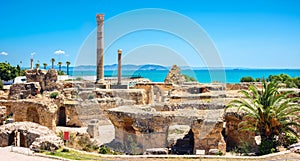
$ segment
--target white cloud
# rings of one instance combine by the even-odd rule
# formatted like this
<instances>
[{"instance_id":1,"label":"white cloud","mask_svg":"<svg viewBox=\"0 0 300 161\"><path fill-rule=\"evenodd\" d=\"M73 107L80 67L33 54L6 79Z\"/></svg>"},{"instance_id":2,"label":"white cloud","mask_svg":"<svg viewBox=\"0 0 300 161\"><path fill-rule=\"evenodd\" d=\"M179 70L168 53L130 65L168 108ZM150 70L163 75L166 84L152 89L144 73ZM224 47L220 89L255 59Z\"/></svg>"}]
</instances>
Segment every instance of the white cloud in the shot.
<instances>
[{"instance_id":1,"label":"white cloud","mask_svg":"<svg viewBox=\"0 0 300 161\"><path fill-rule=\"evenodd\" d=\"M54 54L58 55L62 55L65 54L65 51L62 50L58 50L54 52Z\"/></svg>"},{"instance_id":2,"label":"white cloud","mask_svg":"<svg viewBox=\"0 0 300 161\"><path fill-rule=\"evenodd\" d=\"M37 53L35 52L33 52L32 51L31 56L33 56Z\"/></svg>"},{"instance_id":3,"label":"white cloud","mask_svg":"<svg viewBox=\"0 0 300 161\"><path fill-rule=\"evenodd\" d=\"M3 51L3 52L0 53L0 55L2 55L7 56L8 54L8 53Z\"/></svg>"}]
</instances>

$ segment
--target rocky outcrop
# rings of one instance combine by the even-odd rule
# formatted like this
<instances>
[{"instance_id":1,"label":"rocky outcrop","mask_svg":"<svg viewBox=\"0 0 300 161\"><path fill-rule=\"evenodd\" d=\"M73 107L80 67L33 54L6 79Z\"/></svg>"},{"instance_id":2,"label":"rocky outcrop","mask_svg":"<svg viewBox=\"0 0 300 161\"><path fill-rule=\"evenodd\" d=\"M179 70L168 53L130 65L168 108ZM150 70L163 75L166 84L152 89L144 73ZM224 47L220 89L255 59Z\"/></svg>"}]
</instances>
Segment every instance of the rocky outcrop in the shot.
<instances>
[{"instance_id":1,"label":"rocky outcrop","mask_svg":"<svg viewBox=\"0 0 300 161\"><path fill-rule=\"evenodd\" d=\"M170 84L181 85L185 82L185 78L184 77L181 73L181 69L176 65L173 65L171 69L167 75L164 81L166 84Z\"/></svg>"},{"instance_id":2,"label":"rocky outcrop","mask_svg":"<svg viewBox=\"0 0 300 161\"><path fill-rule=\"evenodd\" d=\"M0 127L0 146L2 147L11 145L15 145L15 139L16 137L21 147L30 147L31 149L38 150L50 150L50 146L56 149L60 148L63 144L63 142L60 138L55 135L55 133L46 127L35 123L29 122L17 122L9 124L8 124L1 126Z\"/></svg>"}]
</instances>

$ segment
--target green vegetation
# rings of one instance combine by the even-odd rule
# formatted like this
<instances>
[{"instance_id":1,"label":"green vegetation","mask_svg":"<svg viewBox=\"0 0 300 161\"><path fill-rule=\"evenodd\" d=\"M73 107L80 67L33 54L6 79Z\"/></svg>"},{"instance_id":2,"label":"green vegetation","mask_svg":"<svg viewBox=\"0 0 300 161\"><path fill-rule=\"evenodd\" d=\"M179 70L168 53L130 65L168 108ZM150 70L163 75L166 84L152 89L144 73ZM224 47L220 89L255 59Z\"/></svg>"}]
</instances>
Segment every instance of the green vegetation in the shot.
<instances>
[{"instance_id":1,"label":"green vegetation","mask_svg":"<svg viewBox=\"0 0 300 161\"><path fill-rule=\"evenodd\" d=\"M58 92L53 92L50 94L50 98L54 98L53 99L57 98L58 94Z\"/></svg>"},{"instance_id":2,"label":"green vegetation","mask_svg":"<svg viewBox=\"0 0 300 161\"><path fill-rule=\"evenodd\" d=\"M21 69L19 65L16 67L11 66L9 63L8 63L2 62L4 63L0 63L0 80L8 81L14 79L15 77L25 75L25 71Z\"/></svg>"},{"instance_id":3,"label":"green vegetation","mask_svg":"<svg viewBox=\"0 0 300 161\"><path fill-rule=\"evenodd\" d=\"M58 71L58 75L64 75L66 74L62 71Z\"/></svg>"},{"instance_id":4,"label":"green vegetation","mask_svg":"<svg viewBox=\"0 0 300 161\"><path fill-rule=\"evenodd\" d=\"M60 71L61 71L61 67L63 63L62 62L58 62L59 70Z\"/></svg>"},{"instance_id":5,"label":"green vegetation","mask_svg":"<svg viewBox=\"0 0 300 161\"><path fill-rule=\"evenodd\" d=\"M55 59L54 58L50 58L52 59L50 60L52 64L52 69L54 69L54 65Z\"/></svg>"},{"instance_id":6,"label":"green vegetation","mask_svg":"<svg viewBox=\"0 0 300 161\"><path fill-rule=\"evenodd\" d=\"M295 93L291 92L292 91L279 93L278 90L277 84L273 82L267 83L263 81L263 87L262 91L258 90L256 86L250 85L248 90L242 90L241 92L245 97L246 99L243 98L236 100L231 101L227 107L228 108L237 108L238 111L242 110L245 114L244 118L245 117L249 117L246 121L242 121L239 125L240 130L246 130L253 131L260 135L261 139L261 143L259 147L260 154L267 154L276 151L277 146L282 145L284 141L280 141L288 138L284 137L288 134L298 138L295 128L300 126L298 123L299 119L297 115L299 113L300 109L299 105L295 102L300 100L299 97L290 98L289 96Z\"/></svg>"},{"instance_id":7,"label":"green vegetation","mask_svg":"<svg viewBox=\"0 0 300 161\"><path fill-rule=\"evenodd\" d=\"M240 80L240 82L255 82L254 78L253 78L250 76L245 76L247 77L242 77Z\"/></svg>"},{"instance_id":8,"label":"green vegetation","mask_svg":"<svg viewBox=\"0 0 300 161\"><path fill-rule=\"evenodd\" d=\"M72 63L68 61L66 62L67 68L67 75L69 75L69 65Z\"/></svg>"},{"instance_id":9,"label":"green vegetation","mask_svg":"<svg viewBox=\"0 0 300 161\"><path fill-rule=\"evenodd\" d=\"M48 64L47 63L43 63L43 64L45 71Z\"/></svg>"},{"instance_id":10,"label":"green vegetation","mask_svg":"<svg viewBox=\"0 0 300 161\"><path fill-rule=\"evenodd\" d=\"M278 84L283 84L288 88L300 88L300 77L297 77L293 78L286 74L281 74L277 75L269 75L267 79L265 80L268 82L272 82ZM264 79L256 78L254 80L254 78L250 76L245 76L247 77L242 77L240 80L240 82L261 82L265 81Z\"/></svg>"},{"instance_id":11,"label":"green vegetation","mask_svg":"<svg viewBox=\"0 0 300 161\"><path fill-rule=\"evenodd\" d=\"M1 80L0 81L0 90L3 90L3 84Z\"/></svg>"},{"instance_id":12,"label":"green vegetation","mask_svg":"<svg viewBox=\"0 0 300 161\"><path fill-rule=\"evenodd\" d=\"M196 82L197 80L196 79L185 74L183 74L184 77L186 82Z\"/></svg>"},{"instance_id":13,"label":"green vegetation","mask_svg":"<svg viewBox=\"0 0 300 161\"><path fill-rule=\"evenodd\" d=\"M286 84L286 87L291 88L300 88L300 77L297 77L293 78L286 74L281 74L279 75L270 75L267 79L268 82L274 82L279 84L280 83Z\"/></svg>"},{"instance_id":14,"label":"green vegetation","mask_svg":"<svg viewBox=\"0 0 300 161\"><path fill-rule=\"evenodd\" d=\"M68 150L60 149L54 152L55 153L49 152L44 152L44 154L49 155L60 157L73 160L99 160L100 156L93 155L91 154L82 153L72 150Z\"/></svg>"},{"instance_id":15,"label":"green vegetation","mask_svg":"<svg viewBox=\"0 0 300 161\"><path fill-rule=\"evenodd\" d=\"M80 77L78 77L74 80L78 81L82 81L84 79Z\"/></svg>"}]
</instances>

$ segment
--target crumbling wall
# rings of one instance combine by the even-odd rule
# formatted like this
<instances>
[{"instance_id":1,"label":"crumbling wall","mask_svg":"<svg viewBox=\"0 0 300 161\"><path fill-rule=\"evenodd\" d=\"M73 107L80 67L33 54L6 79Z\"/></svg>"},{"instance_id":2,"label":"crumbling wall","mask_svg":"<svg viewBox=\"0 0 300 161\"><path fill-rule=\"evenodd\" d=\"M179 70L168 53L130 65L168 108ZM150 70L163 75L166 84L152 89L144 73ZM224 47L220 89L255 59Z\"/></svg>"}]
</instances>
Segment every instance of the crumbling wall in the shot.
<instances>
[{"instance_id":1,"label":"crumbling wall","mask_svg":"<svg viewBox=\"0 0 300 161\"><path fill-rule=\"evenodd\" d=\"M233 149L234 148L245 145L247 144L249 147L254 148L257 146L254 139L255 135L255 133L250 131L240 130L239 128L239 124L243 121L244 121L250 118L248 118L236 113L237 112L227 112L224 117L226 124L225 138L227 146L227 151L229 151Z\"/></svg>"},{"instance_id":2,"label":"crumbling wall","mask_svg":"<svg viewBox=\"0 0 300 161\"><path fill-rule=\"evenodd\" d=\"M181 85L185 82L185 78L184 77L181 73L181 71L180 67L176 66L178 65L173 65L166 77L164 81L166 84L170 84Z\"/></svg>"},{"instance_id":3,"label":"crumbling wall","mask_svg":"<svg viewBox=\"0 0 300 161\"><path fill-rule=\"evenodd\" d=\"M30 83L25 83L13 84L10 88L9 95L9 99L13 100L20 99L24 99L34 97L41 93L40 92L41 88L39 83L37 82L32 82Z\"/></svg>"},{"instance_id":4,"label":"crumbling wall","mask_svg":"<svg viewBox=\"0 0 300 161\"><path fill-rule=\"evenodd\" d=\"M48 71L40 69L33 69L31 70L26 70L26 74L27 82L39 82L41 88L41 92L46 91L48 91L59 90L63 88L63 85L58 83L57 84L58 79L58 75L57 71L53 69L49 69Z\"/></svg>"}]
</instances>

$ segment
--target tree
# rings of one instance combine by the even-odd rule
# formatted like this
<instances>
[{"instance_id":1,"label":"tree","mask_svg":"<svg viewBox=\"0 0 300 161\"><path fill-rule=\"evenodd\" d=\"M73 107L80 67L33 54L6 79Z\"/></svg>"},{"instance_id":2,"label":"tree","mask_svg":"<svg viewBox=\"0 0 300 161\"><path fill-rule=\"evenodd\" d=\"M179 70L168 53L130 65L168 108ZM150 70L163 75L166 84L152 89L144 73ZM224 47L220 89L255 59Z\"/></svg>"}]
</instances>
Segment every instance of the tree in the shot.
<instances>
[{"instance_id":1,"label":"tree","mask_svg":"<svg viewBox=\"0 0 300 161\"><path fill-rule=\"evenodd\" d=\"M36 69L39 69L40 65L38 62L36 65L35 63Z\"/></svg>"},{"instance_id":2,"label":"tree","mask_svg":"<svg viewBox=\"0 0 300 161\"><path fill-rule=\"evenodd\" d=\"M54 69L54 65L55 59L53 57L51 60L52 65L52 69Z\"/></svg>"},{"instance_id":3,"label":"tree","mask_svg":"<svg viewBox=\"0 0 300 161\"><path fill-rule=\"evenodd\" d=\"M18 69L17 68L10 65L9 63L3 62L4 63L0 63L0 79L3 80L8 81L13 79L19 75Z\"/></svg>"},{"instance_id":4,"label":"tree","mask_svg":"<svg viewBox=\"0 0 300 161\"><path fill-rule=\"evenodd\" d=\"M247 77L242 77L240 80L240 82L255 82L254 78L253 78L250 76L245 76Z\"/></svg>"},{"instance_id":5,"label":"tree","mask_svg":"<svg viewBox=\"0 0 300 161\"><path fill-rule=\"evenodd\" d=\"M62 62L58 62L59 67L59 71L61 71Z\"/></svg>"},{"instance_id":6,"label":"tree","mask_svg":"<svg viewBox=\"0 0 300 161\"><path fill-rule=\"evenodd\" d=\"M240 130L249 130L254 131L260 135L261 139L261 143L259 149L261 154L265 154L273 152L276 148L276 147L282 143L276 138L284 138L287 134L291 134L299 138L294 128L300 126L298 123L298 117L297 115L300 110L299 105L295 102L299 100L299 97L289 97L295 93L291 92L278 92L278 88L276 83L271 82L269 83L263 82L263 87L262 91L258 90L255 86L251 85L248 90L242 90L241 93L246 97L240 99L231 101L226 108L237 108L238 112L241 111L246 115L243 117L250 117L246 121L242 121L239 125Z\"/></svg>"},{"instance_id":7,"label":"tree","mask_svg":"<svg viewBox=\"0 0 300 161\"><path fill-rule=\"evenodd\" d=\"M47 63L43 63L44 69L46 69L48 64Z\"/></svg>"},{"instance_id":8,"label":"tree","mask_svg":"<svg viewBox=\"0 0 300 161\"><path fill-rule=\"evenodd\" d=\"M67 68L67 75L69 75L69 65L72 63L68 61L66 62Z\"/></svg>"}]
</instances>

